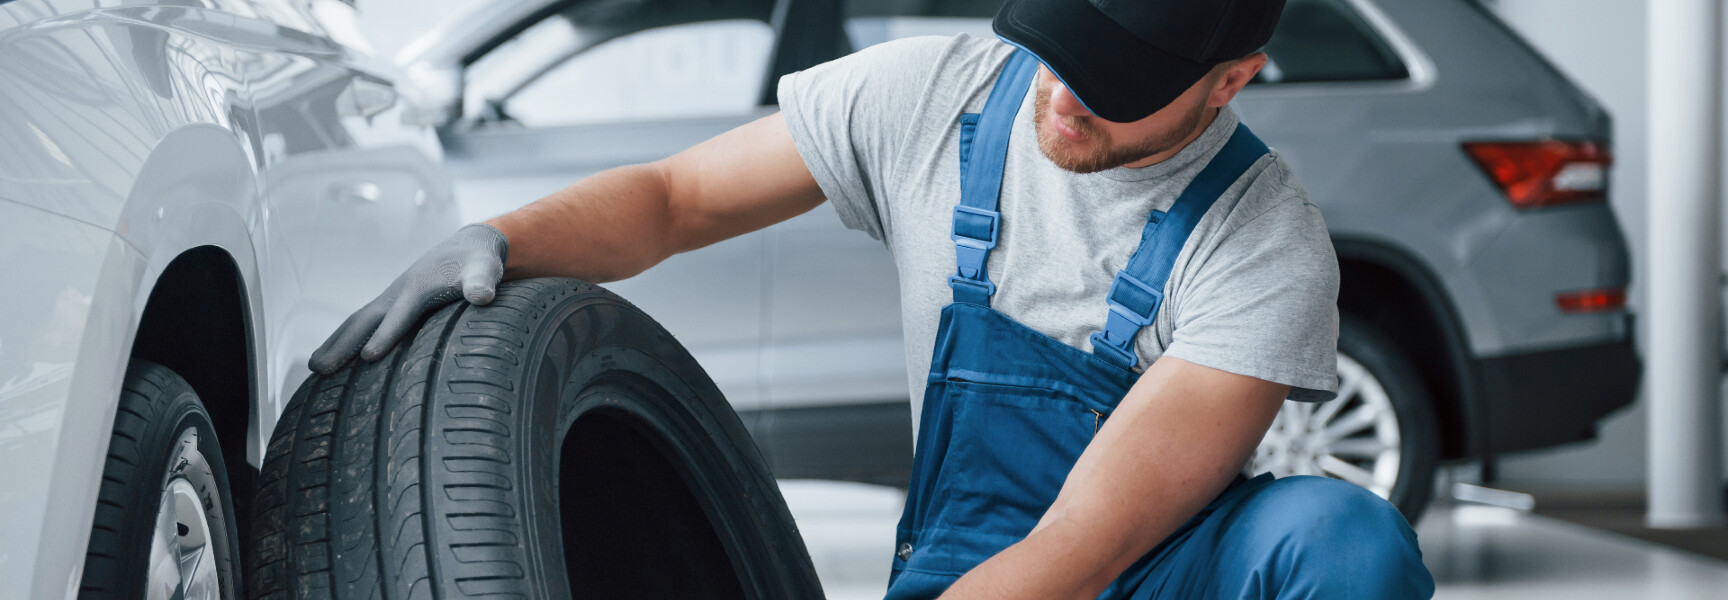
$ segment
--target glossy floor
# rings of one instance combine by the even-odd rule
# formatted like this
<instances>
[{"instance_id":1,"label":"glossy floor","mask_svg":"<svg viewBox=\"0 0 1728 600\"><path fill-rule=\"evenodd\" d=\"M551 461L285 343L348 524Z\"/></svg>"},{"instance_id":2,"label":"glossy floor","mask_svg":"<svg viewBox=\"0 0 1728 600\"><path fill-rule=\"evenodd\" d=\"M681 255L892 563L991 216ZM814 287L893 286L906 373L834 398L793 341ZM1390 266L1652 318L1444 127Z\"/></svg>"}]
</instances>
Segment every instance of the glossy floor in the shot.
<instances>
[{"instance_id":1,"label":"glossy floor","mask_svg":"<svg viewBox=\"0 0 1728 600\"><path fill-rule=\"evenodd\" d=\"M1439 584L1436 599L1447 600L1593 600L1597 599L1728 600L1728 563L1511 509L1473 505L1434 508L1418 528L1425 559ZM880 599L885 584L895 525L904 496L894 488L854 484L791 480L782 482L783 491L802 532L830 600Z\"/></svg>"}]
</instances>

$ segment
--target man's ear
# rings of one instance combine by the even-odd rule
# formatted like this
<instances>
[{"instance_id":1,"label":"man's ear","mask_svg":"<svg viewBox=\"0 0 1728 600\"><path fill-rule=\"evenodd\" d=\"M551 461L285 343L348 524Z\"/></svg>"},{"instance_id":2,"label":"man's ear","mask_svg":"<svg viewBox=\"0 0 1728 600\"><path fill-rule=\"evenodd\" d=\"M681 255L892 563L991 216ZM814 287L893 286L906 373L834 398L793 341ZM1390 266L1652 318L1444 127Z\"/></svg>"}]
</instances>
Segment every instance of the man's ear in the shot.
<instances>
[{"instance_id":1,"label":"man's ear","mask_svg":"<svg viewBox=\"0 0 1728 600\"><path fill-rule=\"evenodd\" d=\"M1246 86L1267 63L1267 55L1262 52L1256 52L1245 57L1219 65L1214 73L1216 79L1212 93L1208 96L1207 107L1218 108L1228 104L1241 89Z\"/></svg>"}]
</instances>

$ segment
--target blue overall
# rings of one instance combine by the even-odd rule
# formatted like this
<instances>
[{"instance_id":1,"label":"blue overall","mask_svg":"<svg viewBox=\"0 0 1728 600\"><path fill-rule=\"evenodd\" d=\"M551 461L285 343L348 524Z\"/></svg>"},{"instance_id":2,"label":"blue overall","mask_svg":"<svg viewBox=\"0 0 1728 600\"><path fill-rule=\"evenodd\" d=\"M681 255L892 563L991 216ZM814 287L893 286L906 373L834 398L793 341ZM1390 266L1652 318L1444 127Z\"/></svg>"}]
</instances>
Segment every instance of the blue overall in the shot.
<instances>
[{"instance_id":1,"label":"blue overall","mask_svg":"<svg viewBox=\"0 0 1728 600\"><path fill-rule=\"evenodd\" d=\"M1000 231L999 194L1011 127L1038 64L1036 58L1021 50L1009 60L980 113L960 117L961 198L953 213L952 238L956 244L958 269L949 279L955 300L942 311L925 395L908 498L899 522L888 600L932 599L975 566L1025 537L1052 503L1081 453L1137 379L1134 335L1156 315L1173 263L1197 223L1223 192L1269 149L1242 125L1167 212L1151 211L1139 246L1110 288L1106 328L1091 336L1094 352L1089 354L1026 327L989 307L995 288L985 268ZM1120 576L1099 598L1429 598L1433 588L1408 525L1389 503L1354 485L1318 477L1236 479L1219 497Z\"/></svg>"}]
</instances>

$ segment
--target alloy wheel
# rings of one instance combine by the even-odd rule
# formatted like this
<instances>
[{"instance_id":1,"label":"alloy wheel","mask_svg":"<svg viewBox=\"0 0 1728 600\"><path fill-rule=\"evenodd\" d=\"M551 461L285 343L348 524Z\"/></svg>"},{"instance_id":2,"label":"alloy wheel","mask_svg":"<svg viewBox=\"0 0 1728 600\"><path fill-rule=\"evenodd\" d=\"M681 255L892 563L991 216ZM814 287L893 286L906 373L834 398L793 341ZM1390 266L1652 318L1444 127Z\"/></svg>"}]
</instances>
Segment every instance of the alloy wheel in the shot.
<instances>
[{"instance_id":1,"label":"alloy wheel","mask_svg":"<svg viewBox=\"0 0 1728 600\"><path fill-rule=\"evenodd\" d=\"M1254 473L1270 472L1279 477L1295 475L1318 475L1336 478L1358 485L1389 499L1400 474L1401 440L1398 419L1390 397L1382 383L1365 367L1350 356L1338 353L1337 368L1340 381L1337 399L1323 403L1286 402L1257 449L1250 468Z\"/></svg>"},{"instance_id":2,"label":"alloy wheel","mask_svg":"<svg viewBox=\"0 0 1728 600\"><path fill-rule=\"evenodd\" d=\"M162 492L152 536L147 578L147 599L152 600L221 600L221 590L211 528L201 495L187 476L188 466L196 477L204 461L197 448L198 432L189 429L180 437L178 454L171 463L175 468Z\"/></svg>"}]
</instances>

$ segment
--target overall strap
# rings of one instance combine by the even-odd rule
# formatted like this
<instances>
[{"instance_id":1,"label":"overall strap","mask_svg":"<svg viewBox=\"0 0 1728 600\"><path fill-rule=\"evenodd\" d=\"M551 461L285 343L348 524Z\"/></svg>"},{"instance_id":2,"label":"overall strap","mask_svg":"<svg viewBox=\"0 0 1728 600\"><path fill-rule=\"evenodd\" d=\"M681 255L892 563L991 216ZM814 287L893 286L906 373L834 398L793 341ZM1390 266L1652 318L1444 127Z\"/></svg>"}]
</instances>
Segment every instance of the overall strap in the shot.
<instances>
[{"instance_id":1,"label":"overall strap","mask_svg":"<svg viewBox=\"0 0 1728 600\"><path fill-rule=\"evenodd\" d=\"M1120 367L1131 369L1139 363L1133 341L1139 330L1152 322L1162 303L1165 288L1177 257L1200 220L1223 193L1270 149L1244 125L1238 124L1230 139L1180 195L1168 213L1153 210L1143 231L1140 244L1124 269L1117 273L1108 294L1109 311L1104 329L1090 335L1095 355Z\"/></svg>"},{"instance_id":2,"label":"overall strap","mask_svg":"<svg viewBox=\"0 0 1728 600\"><path fill-rule=\"evenodd\" d=\"M956 244L957 272L948 278L954 293L954 301L987 305L996 288L985 271L989 252L996 246L1000 229L1000 214L997 210L1002 178L1012 126L1038 65L1036 58L1023 50L1017 50L1009 59L987 99L982 113L961 115L961 198L954 210L951 237Z\"/></svg>"}]
</instances>

